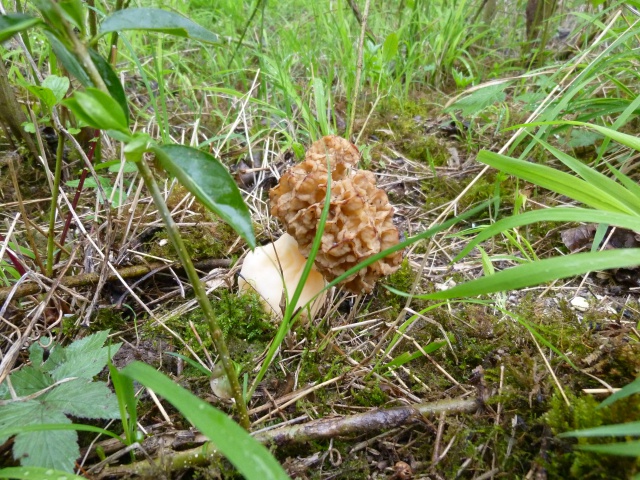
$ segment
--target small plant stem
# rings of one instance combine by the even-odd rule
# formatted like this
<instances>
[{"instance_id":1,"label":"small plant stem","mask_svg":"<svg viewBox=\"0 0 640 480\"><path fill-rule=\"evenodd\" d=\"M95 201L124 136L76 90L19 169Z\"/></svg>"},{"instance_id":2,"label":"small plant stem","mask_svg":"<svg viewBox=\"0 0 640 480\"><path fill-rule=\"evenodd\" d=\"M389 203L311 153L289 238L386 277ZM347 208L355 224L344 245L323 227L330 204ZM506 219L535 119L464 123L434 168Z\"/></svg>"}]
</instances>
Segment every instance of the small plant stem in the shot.
<instances>
[{"instance_id":1,"label":"small plant stem","mask_svg":"<svg viewBox=\"0 0 640 480\"><path fill-rule=\"evenodd\" d=\"M64 146L64 141L65 137L60 133L58 135L58 142L56 154L56 161L53 186L49 223L49 228L47 238L47 254L46 275L51 278L53 274L54 259L55 235L55 226L57 207L63 160Z\"/></svg>"},{"instance_id":2,"label":"small plant stem","mask_svg":"<svg viewBox=\"0 0 640 480\"><path fill-rule=\"evenodd\" d=\"M195 295L208 323L211 336L230 384L240 418L239 424L249 431L250 424L246 406L239 381L219 324L205 290L189 256L181 236L161 193L150 168L146 162L143 160L137 163L138 169L166 226L167 233L176 251L184 269L194 290Z\"/></svg>"},{"instance_id":3,"label":"small plant stem","mask_svg":"<svg viewBox=\"0 0 640 480\"><path fill-rule=\"evenodd\" d=\"M91 58L86 46L78 37L74 30L73 26L67 21L66 21L61 7L55 2L51 2L51 6L58 16L60 21L64 26L68 39L70 40L73 52L80 61L90 78L95 87L108 94L108 89Z\"/></svg>"},{"instance_id":4,"label":"small plant stem","mask_svg":"<svg viewBox=\"0 0 640 480\"><path fill-rule=\"evenodd\" d=\"M363 50L364 38L366 33L368 14L369 14L370 0L366 0L361 23L361 32L359 42L357 56L358 54L356 69L356 76L353 94L352 95L352 101L350 119L346 136L346 137L350 141L353 130L357 106L357 101L359 93L361 77L363 65Z\"/></svg>"}]
</instances>

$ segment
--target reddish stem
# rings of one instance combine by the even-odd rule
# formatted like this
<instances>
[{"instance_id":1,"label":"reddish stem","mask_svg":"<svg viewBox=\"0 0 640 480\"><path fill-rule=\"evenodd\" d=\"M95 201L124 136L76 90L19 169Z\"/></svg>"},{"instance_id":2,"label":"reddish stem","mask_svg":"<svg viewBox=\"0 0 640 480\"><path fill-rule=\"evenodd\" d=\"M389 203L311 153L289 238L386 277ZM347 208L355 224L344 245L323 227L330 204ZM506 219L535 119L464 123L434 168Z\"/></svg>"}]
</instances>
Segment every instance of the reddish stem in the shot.
<instances>
[{"instance_id":1,"label":"reddish stem","mask_svg":"<svg viewBox=\"0 0 640 480\"><path fill-rule=\"evenodd\" d=\"M64 245L71 223L73 217L72 212L77 207L83 188L85 180L88 174L88 168L83 168L79 182L71 205L71 209L68 213L59 241L60 245ZM91 147L87 155L88 160L92 163L99 136L99 130L95 130ZM62 251L60 250L57 255L54 263L58 264Z\"/></svg>"}]
</instances>

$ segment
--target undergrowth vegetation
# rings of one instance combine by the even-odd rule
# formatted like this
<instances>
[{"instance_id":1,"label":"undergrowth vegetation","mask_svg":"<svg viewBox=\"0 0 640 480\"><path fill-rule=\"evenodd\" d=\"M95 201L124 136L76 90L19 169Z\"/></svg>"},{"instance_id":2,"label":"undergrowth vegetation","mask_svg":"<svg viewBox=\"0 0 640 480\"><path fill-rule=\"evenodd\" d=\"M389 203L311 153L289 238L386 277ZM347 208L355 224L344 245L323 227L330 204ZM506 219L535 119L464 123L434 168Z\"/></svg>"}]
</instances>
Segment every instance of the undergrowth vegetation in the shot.
<instances>
[{"instance_id":1,"label":"undergrowth vegetation","mask_svg":"<svg viewBox=\"0 0 640 480\"><path fill-rule=\"evenodd\" d=\"M1 338L0 377L0 478L47 478L54 474L103 478L195 475L211 478L571 478L629 478L640 475L640 335L638 331L640 189L638 185L640 74L637 58L640 18L639 2L479 1L294 1L88 2L2 2L0 22L0 300ZM278 238L283 229L271 215L268 192L316 139L332 134L348 137L363 154L360 167L372 171L392 202L405 256L399 269L367 295L350 295L334 280L321 312L310 320L294 307L301 288L282 298L279 320L266 313L257 292L238 294L237 275L248 250ZM331 207L328 187L321 222L302 277L308 275Z\"/></svg>"}]
</instances>

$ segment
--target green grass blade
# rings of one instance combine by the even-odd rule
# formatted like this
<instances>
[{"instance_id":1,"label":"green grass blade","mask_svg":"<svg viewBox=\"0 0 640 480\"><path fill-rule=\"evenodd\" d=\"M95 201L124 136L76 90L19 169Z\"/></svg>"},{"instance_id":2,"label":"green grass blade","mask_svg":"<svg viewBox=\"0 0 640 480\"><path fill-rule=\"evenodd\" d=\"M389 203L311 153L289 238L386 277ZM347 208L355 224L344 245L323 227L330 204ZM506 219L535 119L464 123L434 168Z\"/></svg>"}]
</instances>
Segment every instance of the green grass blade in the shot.
<instances>
[{"instance_id":1,"label":"green grass blade","mask_svg":"<svg viewBox=\"0 0 640 480\"><path fill-rule=\"evenodd\" d=\"M24 466L22 467L11 467L0 469L0 478L7 479L41 480L65 479L66 480L86 480L85 477L80 476L67 472L44 467Z\"/></svg>"},{"instance_id":2,"label":"green grass blade","mask_svg":"<svg viewBox=\"0 0 640 480\"><path fill-rule=\"evenodd\" d=\"M603 174L561 151L540 139L534 139L539 143L559 160L569 167L588 183L593 186L624 203L628 207L638 214L640 214L640 197L631 192L624 186Z\"/></svg>"},{"instance_id":3,"label":"green grass blade","mask_svg":"<svg viewBox=\"0 0 640 480\"><path fill-rule=\"evenodd\" d=\"M635 181L611 165L607 163L608 168L616 177L622 185L632 193L640 199L640 185Z\"/></svg>"},{"instance_id":4,"label":"green grass blade","mask_svg":"<svg viewBox=\"0 0 640 480\"><path fill-rule=\"evenodd\" d=\"M607 211L634 214L635 212L613 196L591 184L574 176L543 165L536 164L484 150L478 153L478 161L542 187L569 197L593 208Z\"/></svg>"},{"instance_id":5,"label":"green grass blade","mask_svg":"<svg viewBox=\"0 0 640 480\"><path fill-rule=\"evenodd\" d=\"M66 424L62 423L58 424L50 423L52 424L43 424L25 425L17 426L0 430L0 438L10 437L19 433L28 432L44 431L67 430L83 431L95 433L107 436L119 440L124 444L123 438L105 429L91 425L79 424Z\"/></svg>"},{"instance_id":6,"label":"green grass blade","mask_svg":"<svg viewBox=\"0 0 640 480\"><path fill-rule=\"evenodd\" d=\"M617 249L598 252L581 253L547 259L510 268L489 276L458 285L448 290L424 295L415 295L414 298L434 300L450 299L464 297L471 297L504 291L510 291L537 285L551 281L583 274L592 271L636 266L640 264L640 249ZM405 293L388 287L390 291L399 295L409 296Z\"/></svg>"},{"instance_id":7,"label":"green grass blade","mask_svg":"<svg viewBox=\"0 0 640 480\"><path fill-rule=\"evenodd\" d=\"M578 208L572 208L558 207L555 208L531 211L516 215L503 219L488 227L480 233L452 260L454 262L458 261L469 253L478 244L504 231L515 228L539 222L574 222L603 223L636 231L640 231L640 217L636 216L619 213L613 213L597 210Z\"/></svg>"},{"instance_id":8,"label":"green grass blade","mask_svg":"<svg viewBox=\"0 0 640 480\"><path fill-rule=\"evenodd\" d=\"M598 409L606 407L619 400L640 392L640 377L634 381L628 384L618 391L603 401L597 408Z\"/></svg>"},{"instance_id":9,"label":"green grass blade","mask_svg":"<svg viewBox=\"0 0 640 480\"><path fill-rule=\"evenodd\" d=\"M640 456L640 441L631 441L633 442L618 443L595 445L579 445L575 447L576 449L611 455L625 456L636 457Z\"/></svg>"},{"instance_id":10,"label":"green grass blade","mask_svg":"<svg viewBox=\"0 0 640 480\"><path fill-rule=\"evenodd\" d=\"M395 252L403 249L421 240L427 239L432 237L438 233L447 229L461 221L471 218L491 205L494 200L489 200L482 203L470 210L456 217L450 219L417 235L413 236L398 244L368 258L345 272L345 273L328 283L325 289L328 289L338 284L353 274L379 260Z\"/></svg>"},{"instance_id":11,"label":"green grass blade","mask_svg":"<svg viewBox=\"0 0 640 480\"><path fill-rule=\"evenodd\" d=\"M612 436L640 436L640 421L621 424L608 425L562 433L558 436L562 437L574 437L578 438Z\"/></svg>"},{"instance_id":12,"label":"green grass blade","mask_svg":"<svg viewBox=\"0 0 640 480\"><path fill-rule=\"evenodd\" d=\"M162 396L183 414L185 418L189 421L213 442L218 450L235 466L240 473L250 480L285 479L289 478L281 466L264 446L255 440L242 428L224 413L205 402L175 383L171 379L147 365L140 362L133 362L123 369L121 373L137 381Z\"/></svg>"}]
</instances>

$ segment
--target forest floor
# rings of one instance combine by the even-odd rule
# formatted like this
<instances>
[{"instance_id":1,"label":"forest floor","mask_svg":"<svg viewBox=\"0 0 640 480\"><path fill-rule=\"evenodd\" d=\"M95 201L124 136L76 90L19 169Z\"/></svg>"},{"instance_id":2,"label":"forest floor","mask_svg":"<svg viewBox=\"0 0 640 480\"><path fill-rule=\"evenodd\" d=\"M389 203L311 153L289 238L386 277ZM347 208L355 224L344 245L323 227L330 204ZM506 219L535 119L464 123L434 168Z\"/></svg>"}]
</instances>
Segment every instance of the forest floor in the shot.
<instances>
[{"instance_id":1,"label":"forest floor","mask_svg":"<svg viewBox=\"0 0 640 480\"><path fill-rule=\"evenodd\" d=\"M405 252L401 270L380 282L372 294L355 297L336 290L315 320L294 325L249 405L253 431L260 432L292 477L313 479L596 478L627 478L637 470L636 459L593 454L572 449L576 441L556 437L561 432L639 418L640 401L633 396L608 409L594 410L611 388L620 388L640 374L640 349L637 271L600 272L544 286L462 301L436 302L398 296L385 287L422 294L485 275L481 252L476 250L459 262L450 262L482 224L513 210L516 197L525 196L528 209L561 204L565 199L486 169L474 159L477 148L494 149L506 138L479 123L453 122L427 99L415 99L410 105L385 102L371 118L362 117L359 126L363 165L373 172L395 208L395 223L406 238L498 194L499 203L430 240L419 241ZM118 368L135 359L150 363L213 405L233 414L233 407L208 376L183 359L196 359L209 368L216 355L182 270L155 266L141 276L102 283L98 292L92 282L57 290L36 331L66 342L109 328L111 341L124 343L113 361ZM237 295L237 274L247 248L231 229L213 217L177 184L165 182L165 193L192 257L205 278L214 307L225 330L233 358L250 382L260 367L278 324L263 313L256 295ZM147 434L132 463L119 444L82 432L82 469L90 478L114 478L138 474L146 478L229 478L234 475L228 463L204 464L197 459L205 438L193 431L172 406L141 391L138 423ZM96 202L95 190L84 190L78 211L87 234L74 230L77 259L63 267L85 272L101 272L102 263L91 244L110 247L112 263L119 269L156 262L172 262L176 257L144 192L108 212ZM259 244L278 237L283 228L268 213L268 190L297 158L292 149L280 150L276 138L254 136L234 124L238 140L219 154L237 178L253 214ZM482 244L496 269L569 251L561 235L575 225L541 225L523 228ZM7 162L1 162L0 208L7 219L16 216L21 201L25 212L44 232L47 191L42 165L15 163L22 198L17 197ZM43 300L42 293L32 293L3 306L5 340L11 338L11 328L26 329L20 319ZM188 458L186 470L169 459ZM100 463L101 456L115 455L109 466ZM19 236L25 234L24 223L16 224ZM134 173L126 173L122 180L131 183ZM109 238L104 227L110 222L112 232ZM298 431L273 430L298 426Z\"/></svg>"}]
</instances>

